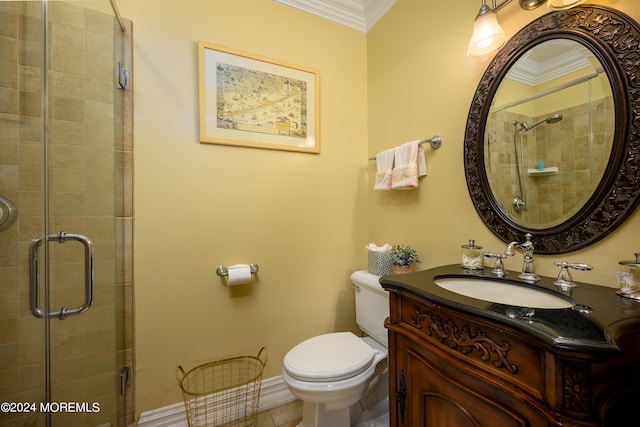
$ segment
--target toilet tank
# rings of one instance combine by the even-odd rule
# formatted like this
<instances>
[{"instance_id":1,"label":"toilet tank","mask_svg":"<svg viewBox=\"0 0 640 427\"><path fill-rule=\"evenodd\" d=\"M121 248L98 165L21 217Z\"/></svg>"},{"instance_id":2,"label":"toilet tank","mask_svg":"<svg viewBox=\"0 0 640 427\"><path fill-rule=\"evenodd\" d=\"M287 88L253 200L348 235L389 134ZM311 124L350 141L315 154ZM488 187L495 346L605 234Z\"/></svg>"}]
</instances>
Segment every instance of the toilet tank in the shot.
<instances>
[{"instance_id":1,"label":"toilet tank","mask_svg":"<svg viewBox=\"0 0 640 427\"><path fill-rule=\"evenodd\" d=\"M356 321L361 330L381 344L387 347L387 331L384 325L384 321L389 315L389 309L388 292L383 289L379 282L379 276L373 275L365 271L356 271L350 276L355 286Z\"/></svg>"}]
</instances>

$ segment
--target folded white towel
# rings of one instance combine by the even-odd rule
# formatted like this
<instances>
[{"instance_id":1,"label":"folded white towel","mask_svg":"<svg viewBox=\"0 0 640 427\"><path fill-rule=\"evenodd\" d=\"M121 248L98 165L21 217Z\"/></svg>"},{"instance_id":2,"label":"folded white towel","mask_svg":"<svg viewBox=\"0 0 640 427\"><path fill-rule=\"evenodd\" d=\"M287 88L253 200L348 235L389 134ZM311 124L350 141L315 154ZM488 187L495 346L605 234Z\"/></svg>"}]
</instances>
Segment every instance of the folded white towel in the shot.
<instances>
[{"instance_id":1,"label":"folded white towel","mask_svg":"<svg viewBox=\"0 0 640 427\"><path fill-rule=\"evenodd\" d=\"M392 174L392 178L391 189L411 189L416 188L420 185L418 178L426 175L426 162L424 154L424 150L418 139L401 145L395 148L395 165Z\"/></svg>"},{"instance_id":2,"label":"folded white towel","mask_svg":"<svg viewBox=\"0 0 640 427\"><path fill-rule=\"evenodd\" d=\"M392 181L392 171L394 163L395 149L391 149L381 152L376 155L376 164L377 170L374 187L374 190L390 190Z\"/></svg>"}]
</instances>

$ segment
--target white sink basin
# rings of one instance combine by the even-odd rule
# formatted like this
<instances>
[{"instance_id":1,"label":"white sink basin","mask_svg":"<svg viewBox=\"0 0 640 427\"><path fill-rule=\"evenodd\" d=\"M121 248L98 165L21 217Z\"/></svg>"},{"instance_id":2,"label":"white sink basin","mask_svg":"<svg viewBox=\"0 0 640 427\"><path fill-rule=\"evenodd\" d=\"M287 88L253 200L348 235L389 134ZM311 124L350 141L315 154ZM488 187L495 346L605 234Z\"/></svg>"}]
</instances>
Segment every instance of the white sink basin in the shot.
<instances>
[{"instance_id":1,"label":"white sink basin","mask_svg":"<svg viewBox=\"0 0 640 427\"><path fill-rule=\"evenodd\" d=\"M477 299L490 302L530 308L551 309L562 309L572 307L574 304L565 298L540 290L532 288L485 279L451 278L440 278L433 281L442 288L458 294Z\"/></svg>"}]
</instances>

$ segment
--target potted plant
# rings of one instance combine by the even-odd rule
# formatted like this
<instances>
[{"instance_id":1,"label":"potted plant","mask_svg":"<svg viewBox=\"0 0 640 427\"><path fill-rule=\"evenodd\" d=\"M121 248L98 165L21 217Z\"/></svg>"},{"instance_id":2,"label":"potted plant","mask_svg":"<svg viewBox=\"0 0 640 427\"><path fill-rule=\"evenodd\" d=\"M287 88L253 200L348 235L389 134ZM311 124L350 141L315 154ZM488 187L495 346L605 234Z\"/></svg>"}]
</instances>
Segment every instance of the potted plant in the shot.
<instances>
[{"instance_id":1,"label":"potted plant","mask_svg":"<svg viewBox=\"0 0 640 427\"><path fill-rule=\"evenodd\" d=\"M412 269L414 264L420 262L417 252L415 249L408 245L393 245L389 253L389 257L391 261L394 274L409 273Z\"/></svg>"}]
</instances>

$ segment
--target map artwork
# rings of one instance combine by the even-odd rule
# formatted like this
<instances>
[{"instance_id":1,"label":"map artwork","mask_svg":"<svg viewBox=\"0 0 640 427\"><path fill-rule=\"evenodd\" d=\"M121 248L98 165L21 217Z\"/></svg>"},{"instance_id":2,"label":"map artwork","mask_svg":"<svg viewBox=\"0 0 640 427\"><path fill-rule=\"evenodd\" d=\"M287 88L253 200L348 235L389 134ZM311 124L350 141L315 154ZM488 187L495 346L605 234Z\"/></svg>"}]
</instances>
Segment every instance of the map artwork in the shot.
<instances>
[{"instance_id":1,"label":"map artwork","mask_svg":"<svg viewBox=\"0 0 640 427\"><path fill-rule=\"evenodd\" d=\"M216 66L217 108L217 128L294 137L305 139L307 135L307 91L306 82L299 80L218 62Z\"/></svg>"}]
</instances>

